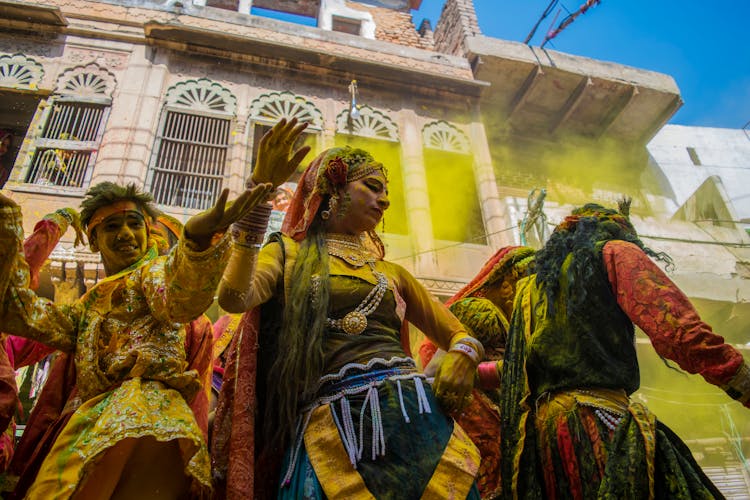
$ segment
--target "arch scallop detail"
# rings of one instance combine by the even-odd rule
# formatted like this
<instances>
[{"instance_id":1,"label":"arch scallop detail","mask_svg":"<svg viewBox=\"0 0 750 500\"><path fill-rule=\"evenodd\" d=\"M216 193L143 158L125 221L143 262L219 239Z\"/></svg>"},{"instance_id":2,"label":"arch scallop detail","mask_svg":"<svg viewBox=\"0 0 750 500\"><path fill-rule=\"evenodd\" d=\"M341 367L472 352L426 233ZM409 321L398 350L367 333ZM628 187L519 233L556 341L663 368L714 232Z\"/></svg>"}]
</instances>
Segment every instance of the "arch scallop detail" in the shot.
<instances>
[{"instance_id":1,"label":"arch scallop detail","mask_svg":"<svg viewBox=\"0 0 750 500\"><path fill-rule=\"evenodd\" d=\"M464 154L470 154L470 144L467 135L456 127L444 121L437 121L425 125L422 131L423 143L426 148L434 149Z\"/></svg>"},{"instance_id":2,"label":"arch scallop detail","mask_svg":"<svg viewBox=\"0 0 750 500\"><path fill-rule=\"evenodd\" d=\"M366 105L358 108L358 116L349 120L349 109L346 109L337 116L336 123L336 132L342 134L347 134L395 142L399 141L398 129L397 125L385 114Z\"/></svg>"},{"instance_id":3,"label":"arch scallop detail","mask_svg":"<svg viewBox=\"0 0 750 500\"><path fill-rule=\"evenodd\" d=\"M93 63L84 66L79 66L69 69L62 73L58 79L55 92L60 95L70 95L79 97L98 98L111 98L116 86L116 80L114 74L103 68L97 64Z\"/></svg>"},{"instance_id":4,"label":"arch scallop detail","mask_svg":"<svg viewBox=\"0 0 750 500\"><path fill-rule=\"evenodd\" d=\"M206 111L223 113L235 115L237 107L237 100L230 90L217 83L205 78L197 80L191 80L178 83L171 87L167 92L166 101L167 105L186 108L192 111Z\"/></svg>"},{"instance_id":5,"label":"arch scallop detail","mask_svg":"<svg viewBox=\"0 0 750 500\"><path fill-rule=\"evenodd\" d=\"M268 122L274 123L283 118L289 119L297 117L298 121L308 123L310 128L318 130L322 130L323 126L323 116L319 109L311 102L290 92L273 92L275 93L264 94L260 96L251 103L249 115L252 120Z\"/></svg>"},{"instance_id":6,"label":"arch scallop detail","mask_svg":"<svg viewBox=\"0 0 750 500\"><path fill-rule=\"evenodd\" d=\"M0 56L0 87L5 87L29 90L36 90L38 87L44 75L44 70L42 65L33 59L21 54L15 54L13 55L4 55Z\"/></svg>"}]
</instances>

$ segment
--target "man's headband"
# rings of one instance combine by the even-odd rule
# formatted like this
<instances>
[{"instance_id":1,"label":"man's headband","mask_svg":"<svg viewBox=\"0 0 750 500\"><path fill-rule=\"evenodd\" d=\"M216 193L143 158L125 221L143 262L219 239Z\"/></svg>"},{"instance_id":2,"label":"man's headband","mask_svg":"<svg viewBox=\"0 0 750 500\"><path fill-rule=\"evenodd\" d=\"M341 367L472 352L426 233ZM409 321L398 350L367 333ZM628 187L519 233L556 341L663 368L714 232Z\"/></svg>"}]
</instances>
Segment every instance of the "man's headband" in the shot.
<instances>
[{"instance_id":1,"label":"man's headband","mask_svg":"<svg viewBox=\"0 0 750 500\"><path fill-rule=\"evenodd\" d=\"M94 228L112 215L128 212L135 212L141 219L145 219L137 203L129 200L121 200L97 209L94 213L91 219L87 225L87 234L89 241L91 241Z\"/></svg>"}]
</instances>

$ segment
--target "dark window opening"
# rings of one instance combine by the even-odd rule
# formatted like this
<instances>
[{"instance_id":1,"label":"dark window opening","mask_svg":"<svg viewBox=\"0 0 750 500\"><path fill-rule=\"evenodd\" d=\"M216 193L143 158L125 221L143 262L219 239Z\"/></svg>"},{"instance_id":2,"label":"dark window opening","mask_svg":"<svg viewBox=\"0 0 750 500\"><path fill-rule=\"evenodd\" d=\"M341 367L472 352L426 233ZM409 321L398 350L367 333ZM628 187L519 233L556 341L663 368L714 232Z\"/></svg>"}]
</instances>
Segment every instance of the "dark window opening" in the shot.
<instances>
[{"instance_id":1,"label":"dark window opening","mask_svg":"<svg viewBox=\"0 0 750 500\"><path fill-rule=\"evenodd\" d=\"M693 164L697 166L701 166L703 164L702 163L695 148L691 147L686 147L687 151Z\"/></svg>"},{"instance_id":2,"label":"dark window opening","mask_svg":"<svg viewBox=\"0 0 750 500\"><path fill-rule=\"evenodd\" d=\"M342 32L354 35L361 35L361 21L359 20L337 16L332 16L332 31Z\"/></svg>"},{"instance_id":3,"label":"dark window opening","mask_svg":"<svg viewBox=\"0 0 750 500\"><path fill-rule=\"evenodd\" d=\"M0 129L8 147L0 156L0 189L4 186L12 171L16 162L18 153L25 136L39 105L40 98L34 95L0 91Z\"/></svg>"}]
</instances>

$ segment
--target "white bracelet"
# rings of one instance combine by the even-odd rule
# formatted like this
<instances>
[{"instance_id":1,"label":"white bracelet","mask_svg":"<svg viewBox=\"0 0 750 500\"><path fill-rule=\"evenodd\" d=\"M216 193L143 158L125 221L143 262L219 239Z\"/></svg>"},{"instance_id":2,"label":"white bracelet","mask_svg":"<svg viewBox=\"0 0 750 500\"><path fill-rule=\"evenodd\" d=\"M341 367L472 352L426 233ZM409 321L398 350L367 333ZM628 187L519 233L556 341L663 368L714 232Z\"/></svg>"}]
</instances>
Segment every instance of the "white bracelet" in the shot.
<instances>
[{"instance_id":1,"label":"white bracelet","mask_svg":"<svg viewBox=\"0 0 750 500\"><path fill-rule=\"evenodd\" d=\"M467 345L474 348L479 356L480 360L484 359L485 351L483 346L481 342L477 339L473 337L469 336L465 336L455 341L454 345L458 344L462 344Z\"/></svg>"},{"instance_id":2,"label":"white bracelet","mask_svg":"<svg viewBox=\"0 0 750 500\"><path fill-rule=\"evenodd\" d=\"M477 365L478 365L481 359L478 352L472 347L468 345L460 343L455 343L449 350L449 352L459 352L467 356Z\"/></svg>"}]
</instances>

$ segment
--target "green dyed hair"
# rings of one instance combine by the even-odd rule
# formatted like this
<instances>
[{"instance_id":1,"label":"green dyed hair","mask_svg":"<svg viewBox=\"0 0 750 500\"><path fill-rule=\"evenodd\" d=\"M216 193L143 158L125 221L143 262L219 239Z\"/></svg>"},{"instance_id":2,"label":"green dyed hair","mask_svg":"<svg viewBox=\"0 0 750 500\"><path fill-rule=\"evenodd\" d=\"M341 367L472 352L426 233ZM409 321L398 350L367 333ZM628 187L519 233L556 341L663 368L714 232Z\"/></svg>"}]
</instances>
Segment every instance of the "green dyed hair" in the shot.
<instances>
[{"instance_id":1,"label":"green dyed hair","mask_svg":"<svg viewBox=\"0 0 750 500\"><path fill-rule=\"evenodd\" d=\"M323 373L323 341L330 298L328 258L323 227L316 218L306 237L300 244L292 272L290 291L285 303L276 359L270 369L268 395L264 423L264 433L270 440L270 447L283 450L293 436L300 410L312 401L318 388L318 382Z\"/></svg>"}]
</instances>

